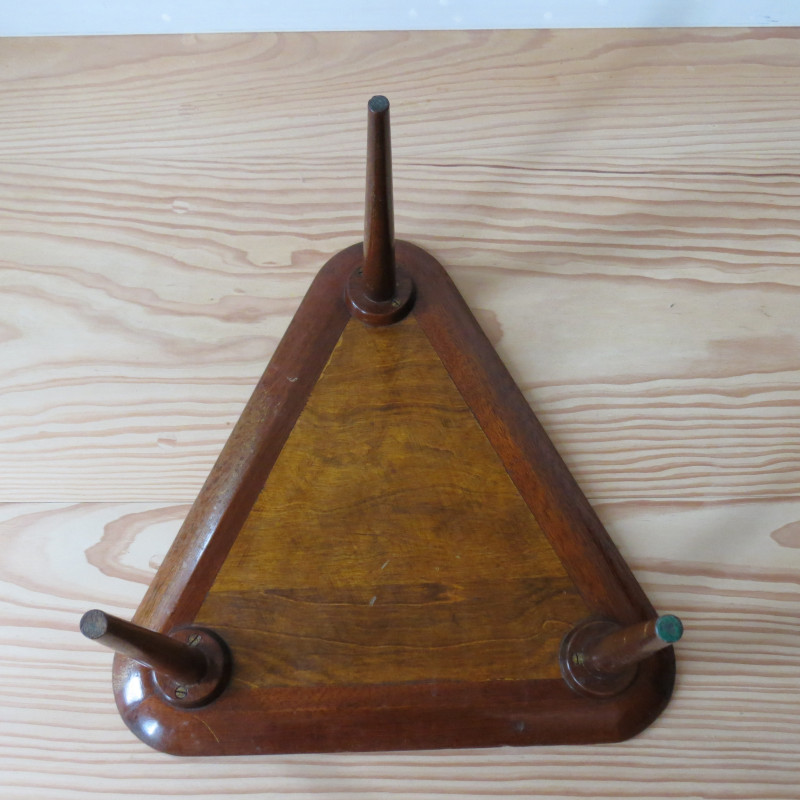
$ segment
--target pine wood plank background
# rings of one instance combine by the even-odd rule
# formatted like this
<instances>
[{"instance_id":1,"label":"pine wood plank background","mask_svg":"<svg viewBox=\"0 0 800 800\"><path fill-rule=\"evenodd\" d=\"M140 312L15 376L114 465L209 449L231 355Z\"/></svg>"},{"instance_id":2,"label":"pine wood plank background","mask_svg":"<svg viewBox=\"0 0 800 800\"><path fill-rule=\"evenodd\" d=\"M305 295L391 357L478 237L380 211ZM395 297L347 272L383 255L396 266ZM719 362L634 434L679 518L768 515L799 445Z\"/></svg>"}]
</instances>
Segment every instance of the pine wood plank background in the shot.
<instances>
[{"instance_id":1,"label":"pine wood plank background","mask_svg":"<svg viewBox=\"0 0 800 800\"><path fill-rule=\"evenodd\" d=\"M711 30L304 34L0 40L0 787L5 798L219 797L368 798L469 797L796 798L800 781L800 333L800 30ZM117 716L109 685L111 656L79 637L77 619L90 606L131 615L313 275L329 255L361 238L366 100L379 91L392 100L397 235L426 247L447 267L655 604L683 616L688 631L678 650L679 677L673 702L653 728L626 744L598 747L180 760L152 752L130 735Z\"/></svg>"}]
</instances>

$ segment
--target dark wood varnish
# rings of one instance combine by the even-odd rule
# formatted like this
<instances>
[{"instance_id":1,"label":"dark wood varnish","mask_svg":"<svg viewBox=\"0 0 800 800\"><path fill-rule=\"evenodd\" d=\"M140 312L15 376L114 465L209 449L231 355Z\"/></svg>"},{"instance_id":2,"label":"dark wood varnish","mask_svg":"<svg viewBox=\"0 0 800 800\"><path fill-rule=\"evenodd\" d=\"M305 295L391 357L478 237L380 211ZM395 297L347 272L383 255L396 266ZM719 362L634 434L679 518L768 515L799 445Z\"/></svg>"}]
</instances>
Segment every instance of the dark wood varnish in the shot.
<instances>
[{"instance_id":1,"label":"dark wood varnish","mask_svg":"<svg viewBox=\"0 0 800 800\"><path fill-rule=\"evenodd\" d=\"M96 609L92 609L83 615L80 625L81 632L87 637L164 675L184 683L196 683L202 680L206 673L208 665L206 659L200 650L163 634L152 631Z\"/></svg>"},{"instance_id":2,"label":"dark wood varnish","mask_svg":"<svg viewBox=\"0 0 800 800\"><path fill-rule=\"evenodd\" d=\"M368 104L367 147L367 169L365 207L364 260L363 274L365 297L377 303L391 301L395 295L395 249L390 124L390 109L388 99L382 96L374 96Z\"/></svg>"},{"instance_id":3,"label":"dark wood varnish","mask_svg":"<svg viewBox=\"0 0 800 800\"><path fill-rule=\"evenodd\" d=\"M415 298L415 287L408 273L396 263L395 247L389 100L383 96L375 96L368 102L367 121L367 159L363 264L351 274L345 291L351 314L370 325L388 325L403 319L411 309Z\"/></svg>"}]
</instances>

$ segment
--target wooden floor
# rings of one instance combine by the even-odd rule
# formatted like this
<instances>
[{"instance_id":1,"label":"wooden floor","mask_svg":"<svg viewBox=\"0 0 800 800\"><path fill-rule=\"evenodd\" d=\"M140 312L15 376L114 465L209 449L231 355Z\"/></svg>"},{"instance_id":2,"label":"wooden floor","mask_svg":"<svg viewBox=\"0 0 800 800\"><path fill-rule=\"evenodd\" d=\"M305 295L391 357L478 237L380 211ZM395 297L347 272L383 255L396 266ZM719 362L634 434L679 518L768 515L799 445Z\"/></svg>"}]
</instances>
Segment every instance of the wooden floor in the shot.
<instances>
[{"instance_id":1,"label":"wooden floor","mask_svg":"<svg viewBox=\"0 0 800 800\"><path fill-rule=\"evenodd\" d=\"M797 798L800 766L800 30L745 30L414 33L0 40L0 788L3 798L379 798ZM430 250L449 270L659 611L679 613L688 630L678 649L678 683L672 704L652 728L628 744L598 747L180 760L150 751L123 728L109 688L111 655L79 637L80 613L94 605L130 617L316 270L331 254L361 238L366 101L380 91L392 100L397 234Z\"/></svg>"}]
</instances>

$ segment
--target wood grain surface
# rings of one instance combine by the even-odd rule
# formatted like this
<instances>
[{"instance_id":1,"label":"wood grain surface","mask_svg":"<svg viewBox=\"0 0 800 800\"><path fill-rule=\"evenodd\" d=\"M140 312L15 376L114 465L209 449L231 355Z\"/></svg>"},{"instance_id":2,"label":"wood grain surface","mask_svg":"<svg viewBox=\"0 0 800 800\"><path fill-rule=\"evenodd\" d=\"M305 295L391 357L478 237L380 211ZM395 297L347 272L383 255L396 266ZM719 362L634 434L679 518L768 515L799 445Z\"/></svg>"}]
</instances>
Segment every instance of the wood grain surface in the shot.
<instances>
[{"instance_id":1,"label":"wood grain surface","mask_svg":"<svg viewBox=\"0 0 800 800\"><path fill-rule=\"evenodd\" d=\"M238 658L233 686L312 686L560 678L558 655L561 639L590 611L413 315L385 329L349 322L194 621L221 634Z\"/></svg>"},{"instance_id":2,"label":"wood grain surface","mask_svg":"<svg viewBox=\"0 0 800 800\"><path fill-rule=\"evenodd\" d=\"M0 783L7 798L220 797L469 797L796 798L800 779L800 490L800 120L797 114L800 33L792 29L468 32L0 40L0 343L0 543ZM111 697L111 656L81 639L76 627L82 611L97 606L130 618L312 277L330 255L362 237L364 105L378 91L392 100L396 230L445 264L658 610L678 613L686 622L673 701L654 726L629 743L597 747L180 760L149 751L123 727Z\"/></svg>"}]
</instances>

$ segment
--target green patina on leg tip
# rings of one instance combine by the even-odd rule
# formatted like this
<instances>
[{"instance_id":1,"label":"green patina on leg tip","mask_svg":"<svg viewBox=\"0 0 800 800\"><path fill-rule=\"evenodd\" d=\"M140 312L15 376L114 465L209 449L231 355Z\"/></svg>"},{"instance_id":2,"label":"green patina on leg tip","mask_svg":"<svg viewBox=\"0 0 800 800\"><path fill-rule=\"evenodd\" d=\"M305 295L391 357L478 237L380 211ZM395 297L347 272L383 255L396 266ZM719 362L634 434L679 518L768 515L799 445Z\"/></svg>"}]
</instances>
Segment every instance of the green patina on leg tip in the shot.
<instances>
[{"instance_id":1,"label":"green patina on leg tip","mask_svg":"<svg viewBox=\"0 0 800 800\"><path fill-rule=\"evenodd\" d=\"M673 615L666 615L658 618L656 625L656 634L664 641L668 643L674 643L681 639L683 632L683 625L680 619Z\"/></svg>"}]
</instances>

